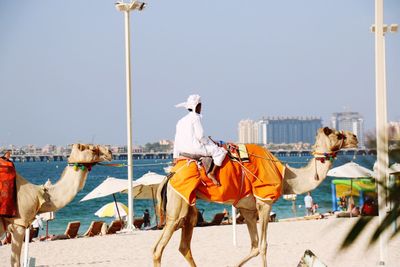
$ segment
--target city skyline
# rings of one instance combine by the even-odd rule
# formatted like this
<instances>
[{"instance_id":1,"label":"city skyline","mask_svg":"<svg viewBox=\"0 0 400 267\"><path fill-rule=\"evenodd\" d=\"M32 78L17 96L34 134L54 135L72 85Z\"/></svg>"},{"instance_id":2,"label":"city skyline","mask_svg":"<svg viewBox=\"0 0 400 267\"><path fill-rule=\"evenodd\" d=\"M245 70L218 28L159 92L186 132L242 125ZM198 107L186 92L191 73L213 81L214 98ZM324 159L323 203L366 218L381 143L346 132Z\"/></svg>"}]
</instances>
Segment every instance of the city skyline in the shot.
<instances>
[{"instance_id":1,"label":"city skyline","mask_svg":"<svg viewBox=\"0 0 400 267\"><path fill-rule=\"evenodd\" d=\"M364 129L363 124L364 126L363 116L359 112L351 111L346 111L344 112L333 112L329 118L330 119L324 119L315 115L307 116L287 116L283 115L269 116L265 116L265 115L260 118L252 118L242 119L237 122L237 137L235 142L243 143L248 143L247 141L243 142L243 141L240 135L240 123L248 123L252 124L263 121L268 120L290 119L301 120L321 120L322 123L321 126L324 127L326 126L341 130L349 130L353 132L359 136L361 132L361 139L364 140L366 132L371 129ZM19 148L32 146L41 148L48 146L66 147L74 143L62 144L48 144L50 143L42 144L6 144L2 143L4 144L0 144L0 148L6 148L12 146ZM347 125L346 115L351 117L356 116L360 116L361 120L360 126L356 126ZM142 144L134 144L134 148L139 148L149 143L158 143L173 142L173 137L168 139L152 140ZM261 140L262 133L255 133L260 130L258 126L252 134L256 134L256 136L249 139L260 139L259 142L254 143L263 143ZM392 125L392 129L394 127L395 131L400 131L397 129L400 125L400 121L389 121L388 126ZM119 144L103 143L103 144L115 147L123 147L127 144ZM336 121L338 117L345 122L340 123ZM340 125L344 127L335 127ZM350 121L354 118L350 118L349 121ZM361 146L365 145L362 142ZM355 126L356 128L350 129ZM344 117L344 119L340 117ZM243 139L247 140L247 138Z\"/></svg>"},{"instance_id":2,"label":"city skyline","mask_svg":"<svg viewBox=\"0 0 400 267\"><path fill-rule=\"evenodd\" d=\"M176 122L186 111L173 107L195 92L202 96L205 134L219 140L237 141L237 122L245 118L260 118L265 114L272 116L321 116L326 126L332 113L350 110L363 113L365 131L375 128L374 36L369 29L374 22L374 2L361 0L349 1L343 0L323 2L311 0L306 3L286 0L272 3L268 1L242 2L238 5L226 0L215 2L148 1L145 11L131 13L132 63L133 144L137 145L164 139L173 140ZM125 145L126 141L124 19L122 14L114 9L114 1L75 1L18 2L6 1L0 3L0 33L2 37L0 44L0 85L3 114L0 118L0 146L11 144L61 145L79 142ZM400 111L396 102L400 97L400 48L400 33L388 34L386 38L388 121L400 121ZM400 2L396 0L385 0L384 20L386 24L400 23Z\"/></svg>"}]
</instances>

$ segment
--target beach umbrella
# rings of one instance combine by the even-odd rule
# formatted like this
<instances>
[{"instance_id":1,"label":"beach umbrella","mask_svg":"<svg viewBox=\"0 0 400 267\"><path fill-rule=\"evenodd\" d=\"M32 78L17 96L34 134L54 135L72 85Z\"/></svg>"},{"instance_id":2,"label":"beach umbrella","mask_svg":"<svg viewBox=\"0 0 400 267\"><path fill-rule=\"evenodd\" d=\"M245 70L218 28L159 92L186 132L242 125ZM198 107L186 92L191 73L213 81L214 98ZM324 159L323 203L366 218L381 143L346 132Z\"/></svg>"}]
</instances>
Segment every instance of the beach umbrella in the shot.
<instances>
[{"instance_id":1,"label":"beach umbrella","mask_svg":"<svg viewBox=\"0 0 400 267\"><path fill-rule=\"evenodd\" d=\"M334 168L328 171L327 175L329 176L341 178L347 178L351 179L350 188L350 196L352 200L352 193L353 189L352 187L353 183L353 179L364 178L369 178L374 177L374 172L354 162L349 162L347 163L342 165ZM351 215L351 210L350 212L350 217Z\"/></svg>"},{"instance_id":2,"label":"beach umbrella","mask_svg":"<svg viewBox=\"0 0 400 267\"><path fill-rule=\"evenodd\" d=\"M133 190L133 197L136 199L152 199L153 201L154 212L156 215L156 206L155 202L156 194L159 184L167 177L153 172L148 172L138 179L134 181ZM123 193L127 193L127 190L124 190ZM157 220L157 215L156 218L156 224L158 223Z\"/></svg>"},{"instance_id":3,"label":"beach umbrella","mask_svg":"<svg viewBox=\"0 0 400 267\"><path fill-rule=\"evenodd\" d=\"M110 202L101 207L100 209L95 212L95 215L99 217L117 217L126 216L128 213L128 207L122 203L120 202Z\"/></svg>"},{"instance_id":4,"label":"beach umbrella","mask_svg":"<svg viewBox=\"0 0 400 267\"><path fill-rule=\"evenodd\" d=\"M165 176L158 174L154 172L148 172L138 179L134 181L133 188L133 197L136 199L155 199L157 189L160 183L164 180ZM127 193L127 189L126 189L121 192L123 193Z\"/></svg>"},{"instance_id":5,"label":"beach umbrella","mask_svg":"<svg viewBox=\"0 0 400 267\"><path fill-rule=\"evenodd\" d=\"M86 201L92 199L103 197L117 193L127 190L127 180L125 179L119 179L112 177L108 177L107 179L103 181L100 185L95 188L90 192L83 198L79 201Z\"/></svg>"},{"instance_id":6,"label":"beach umbrella","mask_svg":"<svg viewBox=\"0 0 400 267\"><path fill-rule=\"evenodd\" d=\"M349 162L347 163L342 165L334 168L328 171L327 175L329 176L345 178L361 178L372 177L374 176L374 172L354 162Z\"/></svg>"},{"instance_id":7,"label":"beach umbrella","mask_svg":"<svg viewBox=\"0 0 400 267\"><path fill-rule=\"evenodd\" d=\"M118 215L119 220L121 220L121 216L120 211L122 209L118 209L117 201L115 195L115 194L124 190L127 189L127 180L123 179L118 179L113 177L109 177L105 180L98 186L90 192L83 198L79 202L86 201L92 199L103 197L110 195L112 195L114 200L113 204L117 207L116 211ZM126 217L126 214L121 215Z\"/></svg>"},{"instance_id":8,"label":"beach umbrella","mask_svg":"<svg viewBox=\"0 0 400 267\"><path fill-rule=\"evenodd\" d=\"M329 176L341 178L357 179L360 178L369 178L374 177L374 172L354 162L349 162L347 163L342 165L334 168L328 171L327 175ZM350 190L352 191L352 181L351 184Z\"/></svg>"}]
</instances>

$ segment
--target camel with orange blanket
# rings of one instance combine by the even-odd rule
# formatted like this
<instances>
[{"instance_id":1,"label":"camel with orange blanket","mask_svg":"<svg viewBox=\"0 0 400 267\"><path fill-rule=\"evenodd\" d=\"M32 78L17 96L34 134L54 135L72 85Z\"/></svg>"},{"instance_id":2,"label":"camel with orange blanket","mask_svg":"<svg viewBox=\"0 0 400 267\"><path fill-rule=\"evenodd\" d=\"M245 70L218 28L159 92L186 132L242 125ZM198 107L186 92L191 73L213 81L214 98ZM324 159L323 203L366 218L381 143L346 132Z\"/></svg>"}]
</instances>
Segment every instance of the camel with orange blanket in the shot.
<instances>
[{"instance_id":1,"label":"camel with orange blanket","mask_svg":"<svg viewBox=\"0 0 400 267\"><path fill-rule=\"evenodd\" d=\"M190 159L180 160L171 170L174 174L171 179L165 180L160 186L157 193L159 212L163 212L162 207L165 207L166 221L162 234L155 244L153 251L153 260L154 266L161 266L161 259L163 251L175 230L182 228L181 240L179 250L191 266L196 266L191 251L190 245L194 227L197 220L197 211L194 201L198 198L208 201L235 205L244 217L248 228L251 241L251 252L236 265L241 266L252 258L260 254L262 259L262 266L266 266L267 240L267 228L272 204L283 194L301 194L313 190L326 178L328 170L332 167L332 159L336 157L336 152L344 148L356 148L358 142L356 136L348 131L340 132L326 127L318 130L313 154L314 156L305 167L297 169L283 164L264 148L254 145L246 145L250 162L234 161L226 158L217 174L221 186L215 186L205 173L204 168L198 165L196 161ZM260 226L260 239L257 230L257 215L259 216ZM163 188L167 194L162 194Z\"/></svg>"}]
</instances>

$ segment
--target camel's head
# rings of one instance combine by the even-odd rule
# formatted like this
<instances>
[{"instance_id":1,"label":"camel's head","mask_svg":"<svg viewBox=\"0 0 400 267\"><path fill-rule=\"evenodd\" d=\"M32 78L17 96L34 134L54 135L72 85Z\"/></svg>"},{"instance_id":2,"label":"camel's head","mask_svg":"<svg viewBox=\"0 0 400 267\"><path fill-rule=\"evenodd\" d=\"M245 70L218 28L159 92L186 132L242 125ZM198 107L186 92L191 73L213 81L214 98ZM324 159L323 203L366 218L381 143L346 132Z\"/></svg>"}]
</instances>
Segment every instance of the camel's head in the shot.
<instances>
[{"instance_id":1,"label":"camel's head","mask_svg":"<svg viewBox=\"0 0 400 267\"><path fill-rule=\"evenodd\" d=\"M112 159L112 153L107 147L99 145L74 144L70 155L68 159L69 164L70 163L96 163L104 161L111 161Z\"/></svg>"},{"instance_id":2,"label":"camel's head","mask_svg":"<svg viewBox=\"0 0 400 267\"><path fill-rule=\"evenodd\" d=\"M320 152L334 152L339 150L343 148L357 148L358 142L356 135L349 131L338 131L334 129L331 129L327 127L319 128L316 139L316 143L314 147L317 151L318 149L323 150Z\"/></svg>"}]
</instances>

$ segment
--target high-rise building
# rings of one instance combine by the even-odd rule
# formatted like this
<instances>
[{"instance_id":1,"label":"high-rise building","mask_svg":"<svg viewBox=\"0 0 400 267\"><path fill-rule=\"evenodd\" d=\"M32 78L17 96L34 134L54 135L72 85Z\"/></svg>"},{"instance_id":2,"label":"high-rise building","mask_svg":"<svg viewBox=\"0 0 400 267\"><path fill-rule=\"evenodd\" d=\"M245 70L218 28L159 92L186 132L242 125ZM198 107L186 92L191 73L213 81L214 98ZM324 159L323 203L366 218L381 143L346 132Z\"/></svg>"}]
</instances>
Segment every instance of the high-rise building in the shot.
<instances>
[{"instance_id":1,"label":"high-rise building","mask_svg":"<svg viewBox=\"0 0 400 267\"><path fill-rule=\"evenodd\" d=\"M339 112L337 113L333 113L331 119L331 126L337 130L347 130L352 132L357 136L359 143L359 147L364 147L364 121L363 117L360 113L356 112Z\"/></svg>"},{"instance_id":2,"label":"high-rise building","mask_svg":"<svg viewBox=\"0 0 400 267\"><path fill-rule=\"evenodd\" d=\"M315 141L315 137L318 129L322 127L322 119L317 117L301 117L281 116L276 117L272 117L264 118L259 122L260 126L260 132L263 134L261 139L263 144L267 144L298 143L300 142L313 144Z\"/></svg>"},{"instance_id":3,"label":"high-rise building","mask_svg":"<svg viewBox=\"0 0 400 267\"><path fill-rule=\"evenodd\" d=\"M241 120L239 123L238 128L238 138L239 143L260 143L259 140L259 123L249 119L245 120Z\"/></svg>"}]
</instances>

